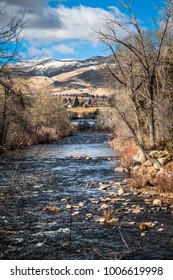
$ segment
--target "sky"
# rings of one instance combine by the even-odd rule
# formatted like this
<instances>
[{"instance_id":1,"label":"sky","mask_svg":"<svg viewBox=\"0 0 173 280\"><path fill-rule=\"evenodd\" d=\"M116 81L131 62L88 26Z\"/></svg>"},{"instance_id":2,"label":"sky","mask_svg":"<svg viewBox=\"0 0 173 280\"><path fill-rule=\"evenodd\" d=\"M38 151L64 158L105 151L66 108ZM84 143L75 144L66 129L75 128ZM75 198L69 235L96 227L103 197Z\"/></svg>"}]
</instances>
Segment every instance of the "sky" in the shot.
<instances>
[{"instance_id":1,"label":"sky","mask_svg":"<svg viewBox=\"0 0 173 280\"><path fill-rule=\"evenodd\" d=\"M4 26L10 17L16 13L21 9L24 11L25 29L22 31L26 38L22 43L22 51L24 56L31 59L37 57L45 58L68 59L83 59L95 56L103 56L108 54L104 46L98 43L94 30L102 29L105 17L111 18L115 13L121 22L128 22L128 16L126 12L123 8L120 0L2 0L6 7L6 14L1 13L0 26ZM158 15L158 7L163 5L163 0L131 0L131 6L141 24L145 27L150 28L150 20Z\"/></svg>"}]
</instances>

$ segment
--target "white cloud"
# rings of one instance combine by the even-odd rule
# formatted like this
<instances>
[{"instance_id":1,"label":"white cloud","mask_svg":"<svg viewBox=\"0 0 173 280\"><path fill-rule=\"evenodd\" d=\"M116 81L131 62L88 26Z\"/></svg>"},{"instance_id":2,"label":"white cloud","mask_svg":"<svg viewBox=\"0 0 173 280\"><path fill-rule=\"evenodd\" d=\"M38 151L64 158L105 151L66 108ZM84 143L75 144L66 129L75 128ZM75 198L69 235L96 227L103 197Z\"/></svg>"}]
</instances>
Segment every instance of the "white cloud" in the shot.
<instances>
[{"instance_id":1,"label":"white cloud","mask_svg":"<svg viewBox=\"0 0 173 280\"><path fill-rule=\"evenodd\" d=\"M99 8L88 7L81 5L70 8L64 5L60 5L58 0L54 1L58 3L56 7L51 7L49 4L50 0L4 0L3 2L7 4L8 15L7 14L2 17L0 24L6 23L9 15L15 14L22 6L25 10L25 28L23 33L29 36L27 38L30 47L30 52L34 52L38 49L45 49L45 52L49 53L58 52L64 54L74 54L76 46L72 46L71 41L78 41L78 45L84 42L88 42L93 45L96 44L94 30L102 29L104 25L104 18L113 18L114 13L122 23L128 20L127 16L119 11L116 7L110 7L106 10ZM52 46L51 49L47 48L48 46ZM118 29L117 32L121 33Z\"/></svg>"},{"instance_id":2,"label":"white cloud","mask_svg":"<svg viewBox=\"0 0 173 280\"><path fill-rule=\"evenodd\" d=\"M69 45L61 44L57 45L54 45L50 46L47 48L42 48L42 49L35 47L31 47L31 46L27 48L27 51L28 57L32 58L39 57L39 56L43 58L44 57L54 57L60 54L66 55L75 54L75 52L74 48Z\"/></svg>"},{"instance_id":3,"label":"white cloud","mask_svg":"<svg viewBox=\"0 0 173 280\"><path fill-rule=\"evenodd\" d=\"M58 47L55 47L54 51L57 51L63 54L74 54L75 52L75 50L71 47L67 45L63 44L59 44L59 45L56 46Z\"/></svg>"},{"instance_id":4,"label":"white cloud","mask_svg":"<svg viewBox=\"0 0 173 280\"><path fill-rule=\"evenodd\" d=\"M113 13L117 15L121 21L125 20L127 16L123 14L115 7L110 7L110 10L108 11L101 8L96 8L88 7L81 5L70 8L63 5L59 5L55 8L48 6L48 1L44 0L36 0L38 1L30 0L5 0L3 1L11 6L10 13L15 13L19 7L25 7L25 26L26 34L31 35L31 39L37 44L41 43L48 40L55 42L55 41L68 40L74 39L92 41L93 39L93 30L97 30L103 26L103 19L106 17L113 17Z\"/></svg>"}]
</instances>

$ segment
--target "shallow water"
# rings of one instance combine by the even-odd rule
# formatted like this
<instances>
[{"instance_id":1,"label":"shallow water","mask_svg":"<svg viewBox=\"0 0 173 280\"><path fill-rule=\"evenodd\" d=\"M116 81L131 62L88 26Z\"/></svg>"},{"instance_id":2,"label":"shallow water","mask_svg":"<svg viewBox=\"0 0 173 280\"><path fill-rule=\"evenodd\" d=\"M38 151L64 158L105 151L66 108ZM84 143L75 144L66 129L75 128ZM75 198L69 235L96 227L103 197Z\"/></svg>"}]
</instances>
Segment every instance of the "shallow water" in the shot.
<instances>
[{"instance_id":1,"label":"shallow water","mask_svg":"<svg viewBox=\"0 0 173 280\"><path fill-rule=\"evenodd\" d=\"M136 196L129 193L117 197L117 192L124 175L115 173L114 169L117 165L117 154L109 147L107 134L90 131L76 133L54 144L34 146L19 150L17 154L13 152L9 154L9 158L1 159L0 166L1 215L0 220L0 259L98 259L135 258L143 259L162 258L172 258L173 252L169 244L172 234L170 230L168 236L165 232L170 228L172 217L170 209L160 210L144 203L142 196ZM140 237L139 222L147 220L159 220L158 229L151 230L145 237ZM105 213L101 208L105 203L113 212L114 218L118 218L119 223L105 224L99 222ZM140 206L142 210L137 215L133 210ZM163 232L158 231L160 224L164 224ZM169 240L164 246L156 240L164 241ZM101 189L101 185L106 187Z\"/></svg>"}]
</instances>

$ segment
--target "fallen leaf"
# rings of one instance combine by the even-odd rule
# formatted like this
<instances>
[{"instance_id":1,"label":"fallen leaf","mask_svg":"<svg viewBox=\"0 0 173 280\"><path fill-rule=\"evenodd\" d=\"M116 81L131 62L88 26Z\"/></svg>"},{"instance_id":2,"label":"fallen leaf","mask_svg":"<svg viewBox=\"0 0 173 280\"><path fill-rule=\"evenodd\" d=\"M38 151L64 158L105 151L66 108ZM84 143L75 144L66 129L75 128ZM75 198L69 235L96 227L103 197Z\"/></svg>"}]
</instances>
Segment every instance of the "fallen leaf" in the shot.
<instances>
[{"instance_id":1,"label":"fallen leaf","mask_svg":"<svg viewBox=\"0 0 173 280\"><path fill-rule=\"evenodd\" d=\"M50 212L55 212L53 213L60 211L60 209L54 205L49 205L51 206L46 206L43 210L43 211Z\"/></svg>"}]
</instances>

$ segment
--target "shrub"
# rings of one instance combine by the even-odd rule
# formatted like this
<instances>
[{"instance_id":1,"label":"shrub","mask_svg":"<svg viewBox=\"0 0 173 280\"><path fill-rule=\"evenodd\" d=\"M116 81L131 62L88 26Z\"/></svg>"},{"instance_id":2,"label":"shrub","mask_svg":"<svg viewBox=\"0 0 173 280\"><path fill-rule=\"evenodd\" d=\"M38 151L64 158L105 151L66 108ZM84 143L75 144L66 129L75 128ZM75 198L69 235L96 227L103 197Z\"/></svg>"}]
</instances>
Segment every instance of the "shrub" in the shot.
<instances>
[{"instance_id":1,"label":"shrub","mask_svg":"<svg viewBox=\"0 0 173 280\"><path fill-rule=\"evenodd\" d=\"M173 192L173 170L169 170L171 171L166 171L160 174L159 175L157 178L157 182L160 192L164 193L169 192Z\"/></svg>"}]
</instances>

